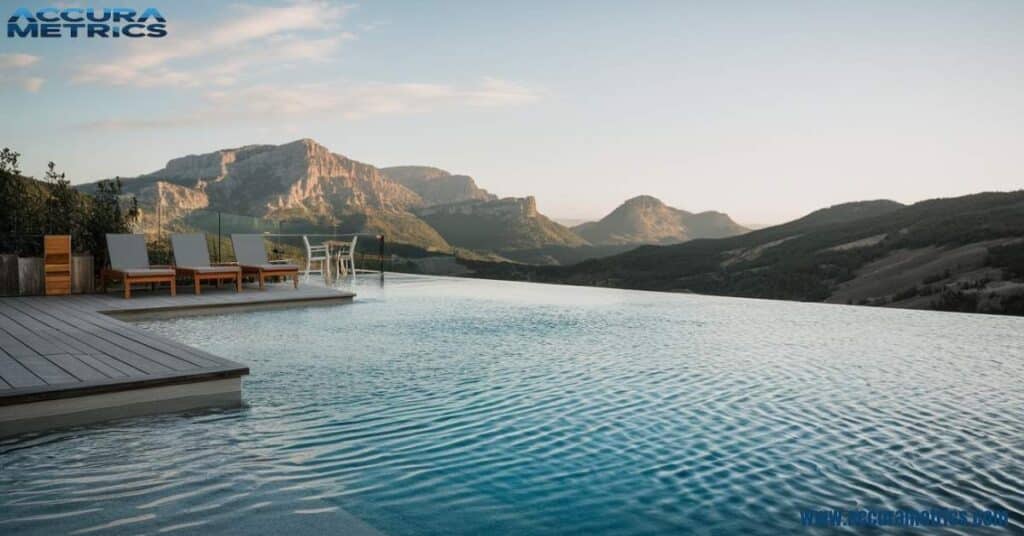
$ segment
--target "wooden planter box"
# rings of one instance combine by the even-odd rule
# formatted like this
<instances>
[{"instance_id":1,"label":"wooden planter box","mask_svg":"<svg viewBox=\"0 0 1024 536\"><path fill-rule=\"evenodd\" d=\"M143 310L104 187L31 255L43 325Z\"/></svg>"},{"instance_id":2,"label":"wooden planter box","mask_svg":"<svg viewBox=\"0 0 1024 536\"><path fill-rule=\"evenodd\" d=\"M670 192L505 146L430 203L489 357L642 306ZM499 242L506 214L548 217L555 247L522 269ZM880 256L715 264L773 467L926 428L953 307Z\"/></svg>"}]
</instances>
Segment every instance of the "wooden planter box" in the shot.
<instances>
[{"instance_id":1,"label":"wooden planter box","mask_svg":"<svg viewBox=\"0 0 1024 536\"><path fill-rule=\"evenodd\" d=\"M96 280L94 266L94 257L91 255L74 255L72 259L71 290L72 294L94 293Z\"/></svg>"},{"instance_id":2,"label":"wooden planter box","mask_svg":"<svg viewBox=\"0 0 1024 536\"><path fill-rule=\"evenodd\" d=\"M18 257L18 264L19 295L23 296L36 295L42 295L44 292L44 265L42 257L30 257L26 258Z\"/></svg>"},{"instance_id":3,"label":"wooden planter box","mask_svg":"<svg viewBox=\"0 0 1024 536\"><path fill-rule=\"evenodd\" d=\"M17 296L19 293L19 281L18 256L14 254L2 254L0 257L0 296Z\"/></svg>"},{"instance_id":4,"label":"wooden planter box","mask_svg":"<svg viewBox=\"0 0 1024 536\"><path fill-rule=\"evenodd\" d=\"M45 293L45 276L43 259L36 257L21 258L13 254L1 254L0 259L0 296L41 295ZM81 255L73 255L71 261L71 294L95 293L96 283L94 267L94 256L86 254Z\"/></svg>"}]
</instances>

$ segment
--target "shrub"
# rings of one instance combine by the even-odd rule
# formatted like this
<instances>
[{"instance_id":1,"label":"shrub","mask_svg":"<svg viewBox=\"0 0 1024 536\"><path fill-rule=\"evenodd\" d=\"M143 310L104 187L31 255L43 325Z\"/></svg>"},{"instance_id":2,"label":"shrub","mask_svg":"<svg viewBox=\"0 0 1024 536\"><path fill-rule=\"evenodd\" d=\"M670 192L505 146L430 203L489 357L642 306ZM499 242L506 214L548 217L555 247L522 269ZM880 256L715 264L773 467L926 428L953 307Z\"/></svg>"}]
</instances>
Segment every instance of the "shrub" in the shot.
<instances>
[{"instance_id":1,"label":"shrub","mask_svg":"<svg viewBox=\"0 0 1024 536\"><path fill-rule=\"evenodd\" d=\"M72 189L66 174L58 171L53 161L48 164L44 182L21 175L19 165L20 154L5 147L0 153L0 251L29 256L41 254L43 234L70 234L75 251L92 253L96 258L97 270L104 265L106 258L105 233L127 232L131 221L138 215L137 207L132 207L126 215L120 206L121 185L119 179L100 182L94 197Z\"/></svg>"}]
</instances>

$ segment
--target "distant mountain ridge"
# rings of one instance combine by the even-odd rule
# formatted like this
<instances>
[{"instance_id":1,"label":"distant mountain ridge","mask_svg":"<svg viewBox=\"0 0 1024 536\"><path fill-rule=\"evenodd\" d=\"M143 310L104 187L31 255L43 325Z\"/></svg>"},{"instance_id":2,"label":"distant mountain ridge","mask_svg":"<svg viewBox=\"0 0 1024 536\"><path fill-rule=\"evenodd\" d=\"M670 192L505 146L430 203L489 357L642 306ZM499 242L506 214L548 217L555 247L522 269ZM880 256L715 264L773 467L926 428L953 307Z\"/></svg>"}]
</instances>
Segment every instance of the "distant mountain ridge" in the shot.
<instances>
[{"instance_id":1,"label":"distant mountain ridge","mask_svg":"<svg viewBox=\"0 0 1024 536\"><path fill-rule=\"evenodd\" d=\"M165 221L184 218L194 211L206 209L273 220L304 221L350 232L384 233L390 240L438 251L451 251L453 246L495 251L521 248L572 247L587 243L569 230L538 213L533 197L500 199L477 186L473 178L426 166L396 166L382 169L333 153L313 140L303 139L281 145L252 145L171 159L163 169L133 178L123 179L124 191L136 197L144 208L160 204Z\"/></svg>"},{"instance_id":2,"label":"distant mountain ridge","mask_svg":"<svg viewBox=\"0 0 1024 536\"><path fill-rule=\"evenodd\" d=\"M814 211L785 225L795 226L800 225L822 225L834 223L840 224L887 214L906 207L906 205L892 200L882 199L878 200L872 200L843 203Z\"/></svg>"},{"instance_id":3,"label":"distant mountain ridge","mask_svg":"<svg viewBox=\"0 0 1024 536\"><path fill-rule=\"evenodd\" d=\"M570 266L534 267L504 263L466 263L476 276L548 282L764 298L1024 315L1024 190L1009 192L989 192L953 198L928 200L909 205L886 200L847 203L816 211L792 222L721 239L697 240L669 246L647 246Z\"/></svg>"},{"instance_id":4,"label":"distant mountain ridge","mask_svg":"<svg viewBox=\"0 0 1024 536\"><path fill-rule=\"evenodd\" d=\"M465 175L454 175L441 169L425 166L394 166L380 169L387 178L419 194L427 205L435 205L468 201L494 201L498 197L477 186L473 178Z\"/></svg>"},{"instance_id":5,"label":"distant mountain ridge","mask_svg":"<svg viewBox=\"0 0 1024 536\"><path fill-rule=\"evenodd\" d=\"M645 225L624 231L607 230L608 239L599 232L613 219L581 226L583 235L540 214L534 197L500 198L478 186L474 178L427 166L397 166L380 168L334 153L308 137L280 145L250 145L172 158L162 169L136 177L123 179L124 191L138 200L144 214L159 205L163 224L197 219L189 215L205 210L297 224L299 228L330 229L334 231L384 234L388 240L440 252L451 252L458 248L530 262L560 262L618 252L631 245L676 242L692 238L733 234L742 229L724 214L712 212L692 214L662 205L640 215ZM630 210L642 202L634 200L623 206ZM587 235L600 239L592 247ZM86 191L95 185L81 185Z\"/></svg>"},{"instance_id":6,"label":"distant mountain ridge","mask_svg":"<svg viewBox=\"0 0 1024 536\"><path fill-rule=\"evenodd\" d=\"M642 195L626 201L599 221L584 223L573 228L575 232L592 244L606 245L627 244L669 244L682 242L697 238L719 238L741 234L750 230L733 221L728 215L719 212L711 211L695 214L668 206L654 196Z\"/></svg>"}]
</instances>

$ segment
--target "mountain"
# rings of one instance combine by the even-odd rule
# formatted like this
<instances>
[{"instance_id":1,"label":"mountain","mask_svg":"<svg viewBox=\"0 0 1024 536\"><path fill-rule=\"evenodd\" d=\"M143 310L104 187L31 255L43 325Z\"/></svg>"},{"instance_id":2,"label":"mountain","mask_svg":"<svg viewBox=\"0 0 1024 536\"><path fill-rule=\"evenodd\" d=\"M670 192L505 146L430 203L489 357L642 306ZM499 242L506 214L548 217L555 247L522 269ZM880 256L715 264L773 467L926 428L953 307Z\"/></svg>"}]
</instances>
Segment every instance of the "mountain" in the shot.
<instances>
[{"instance_id":1,"label":"mountain","mask_svg":"<svg viewBox=\"0 0 1024 536\"><path fill-rule=\"evenodd\" d=\"M535 199L531 196L524 198L508 198L486 201L469 201L421 208L415 211L416 215L435 229L452 245L486 251L518 250L551 246L564 246L573 247L586 245L586 241L567 228L554 222L538 212Z\"/></svg>"},{"instance_id":2,"label":"mountain","mask_svg":"<svg viewBox=\"0 0 1024 536\"><path fill-rule=\"evenodd\" d=\"M465 175L454 175L446 171L436 168L424 166L398 166L381 168L381 172L389 179L417 193L427 205L433 205L455 203L466 201L488 201L497 200L496 196L478 187L473 178Z\"/></svg>"},{"instance_id":3,"label":"mountain","mask_svg":"<svg viewBox=\"0 0 1024 536\"><path fill-rule=\"evenodd\" d=\"M744 233L749 230L734 222L727 214L711 211L695 214L668 206L658 199L651 196L643 195L629 199L599 221L585 223L572 228L576 233L591 243L604 245L623 244L671 244L698 238L720 238Z\"/></svg>"},{"instance_id":4,"label":"mountain","mask_svg":"<svg viewBox=\"0 0 1024 536\"><path fill-rule=\"evenodd\" d=\"M844 223L887 214L906 207L897 201L883 200L875 200L843 203L815 211L789 224L789 228L800 226L817 226L835 223Z\"/></svg>"},{"instance_id":5,"label":"mountain","mask_svg":"<svg viewBox=\"0 0 1024 536\"><path fill-rule=\"evenodd\" d=\"M252 145L171 159L163 169L134 178L123 179L124 191L135 196L150 214L159 202L165 222L202 209L277 221L302 221L324 228L333 228L351 232L383 233L393 240L416 244L429 249L446 250L451 248L436 231L410 213L410 209L428 204L419 194L391 180L377 168L334 153L310 138L281 145Z\"/></svg>"},{"instance_id":6,"label":"mountain","mask_svg":"<svg viewBox=\"0 0 1024 536\"><path fill-rule=\"evenodd\" d=\"M585 244L578 236L539 213L533 198L499 198L478 187L473 178L426 166L401 166L382 169L336 154L309 138L281 145L252 145L171 159L162 169L133 178L123 179L124 192L136 197L144 213L143 225L182 229L190 227L211 230L217 221L214 212L224 213L225 231L279 229L282 221L294 232L354 232L384 234L389 241L412 245L429 251L452 252L454 246L493 251L511 249L574 246ZM78 188L88 191L96 185L83 185Z\"/></svg>"},{"instance_id":7,"label":"mountain","mask_svg":"<svg viewBox=\"0 0 1024 536\"><path fill-rule=\"evenodd\" d=\"M402 211L425 204L419 195L403 186L389 180L378 168L333 153L309 138L282 145L254 145L199 155L191 155L170 160L164 169L138 177L139 184L157 181L165 181L205 192L211 205L225 211L271 217L282 214L299 215L311 218L335 217L339 214L373 211ZM126 187L131 187L135 181L125 180Z\"/></svg>"},{"instance_id":8,"label":"mountain","mask_svg":"<svg viewBox=\"0 0 1024 536\"><path fill-rule=\"evenodd\" d=\"M989 192L954 198L929 200L906 206L890 201L869 201L832 206L788 223L728 238L696 240L670 246L645 246L621 254L563 267L534 267L505 263L467 263L477 276L575 284L764 298L994 313L1024 314L1024 190L1012 192Z\"/></svg>"}]
</instances>

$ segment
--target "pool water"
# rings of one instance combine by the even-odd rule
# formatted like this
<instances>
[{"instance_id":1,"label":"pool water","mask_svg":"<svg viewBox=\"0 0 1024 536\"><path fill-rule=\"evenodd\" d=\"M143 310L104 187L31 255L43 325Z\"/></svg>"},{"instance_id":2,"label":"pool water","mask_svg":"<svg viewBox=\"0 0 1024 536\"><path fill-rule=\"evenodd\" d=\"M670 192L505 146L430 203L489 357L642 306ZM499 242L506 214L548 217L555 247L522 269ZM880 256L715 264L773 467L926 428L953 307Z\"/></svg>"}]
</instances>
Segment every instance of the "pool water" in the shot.
<instances>
[{"instance_id":1,"label":"pool water","mask_svg":"<svg viewBox=\"0 0 1024 536\"><path fill-rule=\"evenodd\" d=\"M389 534L543 534L780 533L801 530L801 509L1000 509L1010 512L1010 530L1024 531L1024 318L783 302L463 279L393 276L381 288L374 278L353 282L359 297L350 305L185 318L141 323L147 329L249 365L244 408L154 416L0 440L0 533L182 533L341 532L362 523Z\"/></svg>"}]
</instances>

